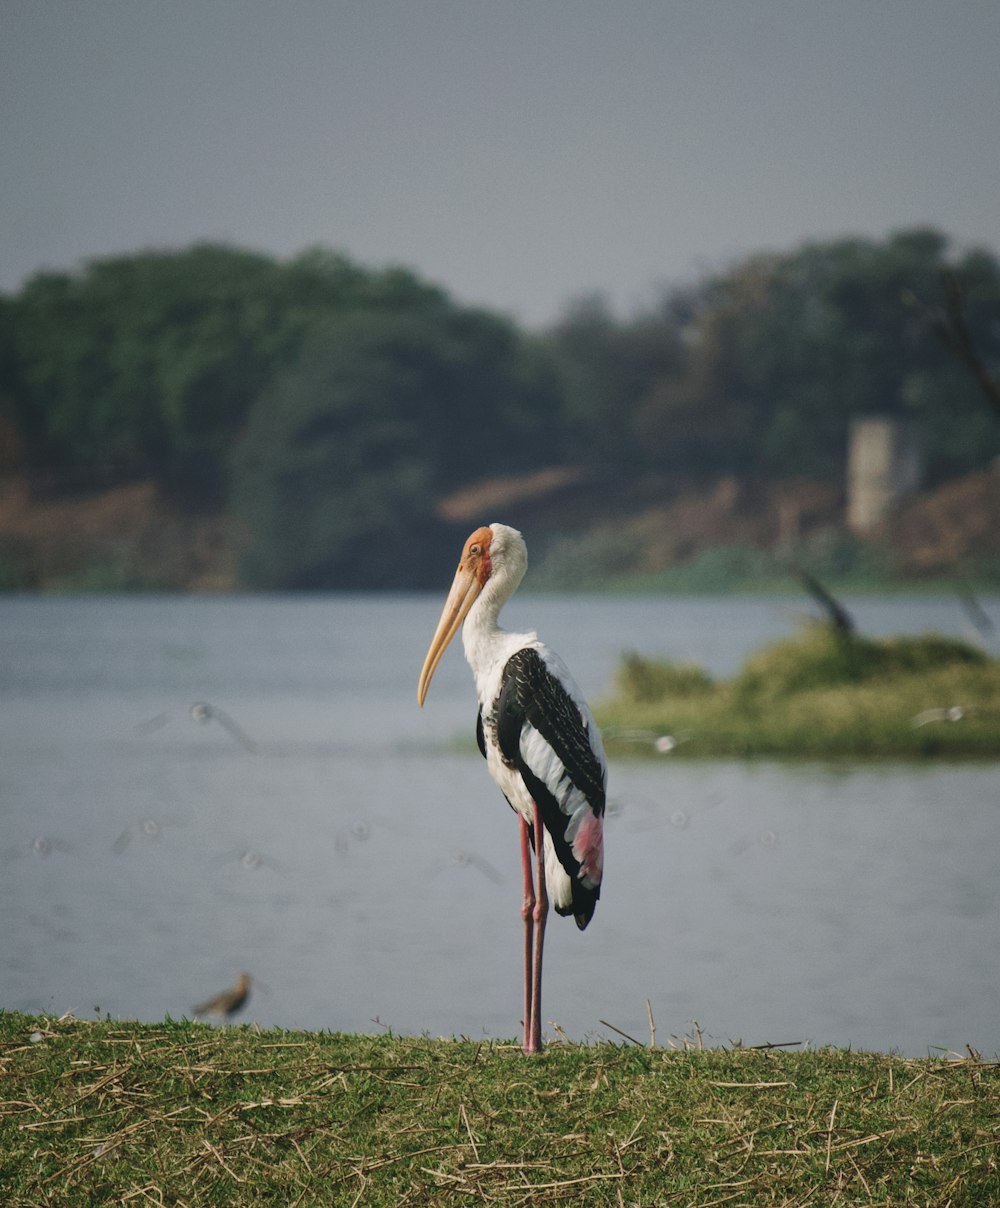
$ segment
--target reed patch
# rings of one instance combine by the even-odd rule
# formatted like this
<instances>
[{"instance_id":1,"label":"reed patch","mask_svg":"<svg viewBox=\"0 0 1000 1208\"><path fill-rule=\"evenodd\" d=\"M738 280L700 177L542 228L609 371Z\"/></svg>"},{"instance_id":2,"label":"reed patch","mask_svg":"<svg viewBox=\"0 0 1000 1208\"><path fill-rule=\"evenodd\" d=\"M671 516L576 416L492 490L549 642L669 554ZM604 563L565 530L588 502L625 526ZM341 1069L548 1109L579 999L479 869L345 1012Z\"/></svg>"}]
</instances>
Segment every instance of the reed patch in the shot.
<instances>
[{"instance_id":1,"label":"reed patch","mask_svg":"<svg viewBox=\"0 0 1000 1208\"><path fill-rule=\"evenodd\" d=\"M936 635L879 639L840 633L825 625L816 625L796 636L755 653L732 680L712 681L700 668L661 662L630 653L623 657L613 695L596 709L609 749L615 752L724 757L766 756L797 757L857 756L878 758L993 757L1000 753L1000 662L967 643Z\"/></svg>"}]
</instances>

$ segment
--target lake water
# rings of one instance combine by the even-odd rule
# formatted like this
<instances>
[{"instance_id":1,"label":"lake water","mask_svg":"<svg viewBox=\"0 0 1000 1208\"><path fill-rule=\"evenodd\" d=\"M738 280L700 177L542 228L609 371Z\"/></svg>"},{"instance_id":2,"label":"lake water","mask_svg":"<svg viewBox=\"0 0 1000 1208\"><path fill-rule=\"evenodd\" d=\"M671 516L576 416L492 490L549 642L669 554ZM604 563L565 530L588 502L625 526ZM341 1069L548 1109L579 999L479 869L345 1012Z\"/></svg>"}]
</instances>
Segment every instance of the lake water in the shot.
<instances>
[{"instance_id":1,"label":"lake water","mask_svg":"<svg viewBox=\"0 0 1000 1208\"><path fill-rule=\"evenodd\" d=\"M443 597L0 598L0 1008L154 1020L182 1015L247 969L257 981L244 1019L289 1027L506 1038L519 1035L521 922L517 826L473 744L474 691L459 643L445 656L422 711L414 700L418 674ZM661 1043L700 1028L707 1043L813 1043L922 1054L930 1050L1000 1049L1000 782L995 765L835 766L683 762L668 756L657 762L612 762L604 896L586 933L553 915L547 934L543 1016L548 1034L620 1040L603 1022L648 1039L647 998ZM565 659L591 699L607 691L622 649L703 663L715 675L729 674L759 644L791 633L810 609L795 599L522 596L503 615L508 628L535 628ZM860 626L867 633L940 631L971 636L957 600L848 600ZM982 603L998 619L1000 598Z\"/></svg>"}]
</instances>

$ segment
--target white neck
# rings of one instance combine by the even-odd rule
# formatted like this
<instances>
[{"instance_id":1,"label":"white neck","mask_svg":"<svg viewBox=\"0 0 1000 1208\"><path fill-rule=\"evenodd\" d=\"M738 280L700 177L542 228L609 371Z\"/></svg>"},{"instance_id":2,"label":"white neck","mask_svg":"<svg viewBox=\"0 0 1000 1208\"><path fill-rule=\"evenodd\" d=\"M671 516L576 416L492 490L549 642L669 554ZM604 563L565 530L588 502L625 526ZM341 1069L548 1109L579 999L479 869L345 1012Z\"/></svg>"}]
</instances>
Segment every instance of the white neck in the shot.
<instances>
[{"instance_id":1,"label":"white neck","mask_svg":"<svg viewBox=\"0 0 1000 1208\"><path fill-rule=\"evenodd\" d=\"M493 537L491 547L492 573L465 619L462 636L466 659L474 673L480 702L485 701L493 686L492 681L512 653L538 637L535 633L511 634L498 625L498 616L503 606L521 583L527 568L527 554L521 534L505 525L492 524Z\"/></svg>"}]
</instances>

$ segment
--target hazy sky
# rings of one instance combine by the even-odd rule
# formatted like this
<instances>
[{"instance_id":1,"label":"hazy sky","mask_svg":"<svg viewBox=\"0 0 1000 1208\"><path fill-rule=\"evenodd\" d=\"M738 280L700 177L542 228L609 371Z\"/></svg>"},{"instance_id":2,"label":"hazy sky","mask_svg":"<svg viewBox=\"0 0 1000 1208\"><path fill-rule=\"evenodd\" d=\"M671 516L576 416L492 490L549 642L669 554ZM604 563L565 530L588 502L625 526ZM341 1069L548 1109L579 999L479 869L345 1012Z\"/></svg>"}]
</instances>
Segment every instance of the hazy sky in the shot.
<instances>
[{"instance_id":1,"label":"hazy sky","mask_svg":"<svg viewBox=\"0 0 1000 1208\"><path fill-rule=\"evenodd\" d=\"M42 267L71 268L90 257L216 238L286 256L321 242L373 267L402 262L464 301L488 304L531 324L551 320L573 296L600 289L626 311L649 300L663 282L687 280L751 251L851 233L881 236L899 227L930 222L966 243L1000 246L1000 1L992 0L0 0L0 288L11 290Z\"/></svg>"}]
</instances>

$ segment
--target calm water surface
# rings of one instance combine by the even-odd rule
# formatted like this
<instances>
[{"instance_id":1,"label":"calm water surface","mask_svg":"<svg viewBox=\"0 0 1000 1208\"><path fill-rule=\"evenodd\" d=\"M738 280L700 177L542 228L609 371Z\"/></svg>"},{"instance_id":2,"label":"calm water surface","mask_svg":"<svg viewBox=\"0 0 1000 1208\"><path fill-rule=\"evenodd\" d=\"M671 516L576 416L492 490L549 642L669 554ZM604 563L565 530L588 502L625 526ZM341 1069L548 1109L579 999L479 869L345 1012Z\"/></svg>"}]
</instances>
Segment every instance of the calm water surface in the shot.
<instances>
[{"instance_id":1,"label":"calm water surface","mask_svg":"<svg viewBox=\"0 0 1000 1208\"><path fill-rule=\"evenodd\" d=\"M474 746L474 690L458 644L440 666L424 710L415 705L416 682L441 597L0 599L0 1007L150 1019L183 1015L246 968L258 981L245 1017L266 1025L507 1038L519 1032L519 862L516 825ZM993 765L878 767L678 762L613 763L604 897L587 933L554 916L547 934L544 1018L574 1037L618 1038L600 1022L648 1037L645 1000L651 1000L660 1042L700 1026L709 1042L812 1042L922 1054L933 1048L1000 1050L1000 779ZM794 631L809 606L787 599L634 599L522 596L504 611L508 628L535 627L563 655L591 699L607 691L622 649L700 662L715 674L730 674L753 648ZM969 636L957 602L849 600L858 622L869 633L941 631ZM1000 599L982 601L996 618Z\"/></svg>"}]
</instances>

